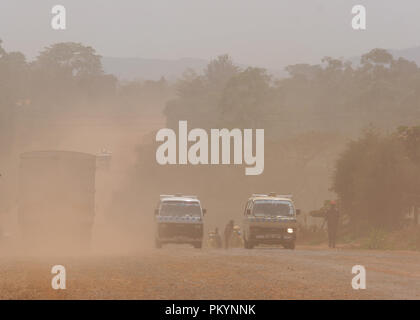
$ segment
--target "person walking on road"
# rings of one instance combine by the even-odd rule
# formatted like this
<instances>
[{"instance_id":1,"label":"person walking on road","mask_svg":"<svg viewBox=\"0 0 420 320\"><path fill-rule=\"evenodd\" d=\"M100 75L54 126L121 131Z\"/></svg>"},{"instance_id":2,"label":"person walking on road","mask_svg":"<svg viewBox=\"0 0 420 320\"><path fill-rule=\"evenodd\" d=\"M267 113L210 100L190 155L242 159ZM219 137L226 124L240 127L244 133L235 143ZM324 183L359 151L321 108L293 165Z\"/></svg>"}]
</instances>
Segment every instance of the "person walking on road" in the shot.
<instances>
[{"instance_id":1,"label":"person walking on road","mask_svg":"<svg viewBox=\"0 0 420 320\"><path fill-rule=\"evenodd\" d=\"M339 216L339 212L337 208L337 205L335 201L330 201L330 205L326 212L325 213L325 218L327 223L328 235L329 247L331 248L335 248L336 242L336 238L338 226Z\"/></svg>"},{"instance_id":2,"label":"person walking on road","mask_svg":"<svg viewBox=\"0 0 420 320\"><path fill-rule=\"evenodd\" d=\"M215 240L216 248L218 248L218 249L222 247L222 239L219 233L219 231L217 227L215 230Z\"/></svg>"},{"instance_id":3,"label":"person walking on road","mask_svg":"<svg viewBox=\"0 0 420 320\"><path fill-rule=\"evenodd\" d=\"M224 232L224 240L225 249L228 249L230 246L230 242L232 237L234 225L234 221L232 220L230 220L228 224L226 226Z\"/></svg>"}]
</instances>

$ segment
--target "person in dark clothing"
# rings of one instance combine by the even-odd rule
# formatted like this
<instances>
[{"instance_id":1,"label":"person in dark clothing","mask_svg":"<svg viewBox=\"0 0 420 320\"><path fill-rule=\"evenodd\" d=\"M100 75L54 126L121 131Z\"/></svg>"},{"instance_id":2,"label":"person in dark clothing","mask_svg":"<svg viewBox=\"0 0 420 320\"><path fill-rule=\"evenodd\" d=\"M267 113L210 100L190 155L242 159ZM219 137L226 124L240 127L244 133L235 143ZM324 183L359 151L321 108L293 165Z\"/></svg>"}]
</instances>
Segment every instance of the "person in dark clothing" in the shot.
<instances>
[{"instance_id":1,"label":"person in dark clothing","mask_svg":"<svg viewBox=\"0 0 420 320\"><path fill-rule=\"evenodd\" d=\"M338 226L339 216L339 212L335 201L330 201L330 205L326 212L325 213L325 217L327 224L328 233L329 247L331 248L335 248L336 242L336 238Z\"/></svg>"},{"instance_id":2,"label":"person in dark clothing","mask_svg":"<svg viewBox=\"0 0 420 320\"><path fill-rule=\"evenodd\" d=\"M230 220L228 224L226 226L224 232L224 237L225 243L224 241L225 249L229 248L232 235L234 226L234 221L232 220Z\"/></svg>"}]
</instances>

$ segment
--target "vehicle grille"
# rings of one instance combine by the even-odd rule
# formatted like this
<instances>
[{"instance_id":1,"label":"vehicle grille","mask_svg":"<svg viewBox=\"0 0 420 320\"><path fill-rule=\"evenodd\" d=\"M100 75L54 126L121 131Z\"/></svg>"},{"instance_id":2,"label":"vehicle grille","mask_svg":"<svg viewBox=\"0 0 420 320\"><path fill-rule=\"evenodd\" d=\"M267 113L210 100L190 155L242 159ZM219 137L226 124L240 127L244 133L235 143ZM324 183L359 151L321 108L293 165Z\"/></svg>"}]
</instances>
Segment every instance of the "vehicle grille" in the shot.
<instances>
[{"instance_id":1,"label":"vehicle grille","mask_svg":"<svg viewBox=\"0 0 420 320\"><path fill-rule=\"evenodd\" d=\"M199 238L203 237L203 228L201 224L193 224L189 223L185 224L179 223L164 223L159 225L158 229L159 233L159 237L164 238L180 237Z\"/></svg>"},{"instance_id":2,"label":"vehicle grille","mask_svg":"<svg viewBox=\"0 0 420 320\"><path fill-rule=\"evenodd\" d=\"M256 236L256 235L273 234L275 235L280 234L284 234L287 232L287 228L285 227L278 228L262 227L251 227L250 230L251 235Z\"/></svg>"}]
</instances>

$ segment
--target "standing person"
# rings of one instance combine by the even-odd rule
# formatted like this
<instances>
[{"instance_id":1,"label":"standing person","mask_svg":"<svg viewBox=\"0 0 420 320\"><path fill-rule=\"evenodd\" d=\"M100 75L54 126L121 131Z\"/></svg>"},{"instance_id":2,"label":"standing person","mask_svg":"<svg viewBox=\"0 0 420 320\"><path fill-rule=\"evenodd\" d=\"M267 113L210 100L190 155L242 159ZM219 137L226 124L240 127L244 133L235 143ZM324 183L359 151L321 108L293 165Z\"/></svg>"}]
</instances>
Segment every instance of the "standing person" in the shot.
<instances>
[{"instance_id":1,"label":"standing person","mask_svg":"<svg viewBox=\"0 0 420 320\"><path fill-rule=\"evenodd\" d=\"M232 220L230 220L228 224L226 226L224 231L225 249L229 248L232 235L234 226L234 221Z\"/></svg>"},{"instance_id":2,"label":"standing person","mask_svg":"<svg viewBox=\"0 0 420 320\"><path fill-rule=\"evenodd\" d=\"M339 218L339 211L338 211L336 202L332 200L328 209L326 210L325 215L325 219L327 223L328 234L329 246L331 248L335 248L337 231Z\"/></svg>"}]
</instances>

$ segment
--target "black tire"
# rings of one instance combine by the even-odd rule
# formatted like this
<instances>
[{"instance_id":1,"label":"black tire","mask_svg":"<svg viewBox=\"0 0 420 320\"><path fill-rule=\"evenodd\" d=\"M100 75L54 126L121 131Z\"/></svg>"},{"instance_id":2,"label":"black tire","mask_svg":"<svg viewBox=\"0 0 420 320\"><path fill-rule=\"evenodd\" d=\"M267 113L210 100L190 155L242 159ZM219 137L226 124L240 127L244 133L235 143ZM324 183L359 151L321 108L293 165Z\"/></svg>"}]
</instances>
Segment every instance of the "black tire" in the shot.
<instances>
[{"instance_id":1,"label":"black tire","mask_svg":"<svg viewBox=\"0 0 420 320\"><path fill-rule=\"evenodd\" d=\"M155 241L155 248L159 249L162 248L162 243L160 241L156 240Z\"/></svg>"},{"instance_id":2,"label":"black tire","mask_svg":"<svg viewBox=\"0 0 420 320\"><path fill-rule=\"evenodd\" d=\"M193 248L200 249L202 248L202 242L198 242L192 245L195 247Z\"/></svg>"},{"instance_id":3,"label":"black tire","mask_svg":"<svg viewBox=\"0 0 420 320\"><path fill-rule=\"evenodd\" d=\"M295 248L295 243L294 241L286 244L285 245L284 247L287 249L294 250Z\"/></svg>"}]
</instances>

